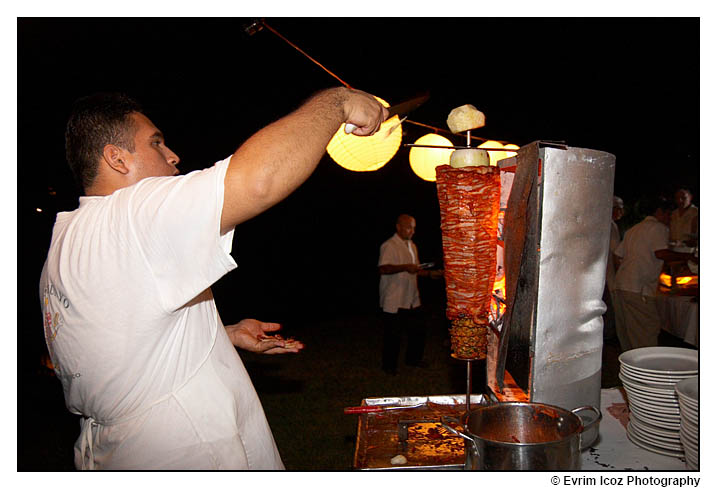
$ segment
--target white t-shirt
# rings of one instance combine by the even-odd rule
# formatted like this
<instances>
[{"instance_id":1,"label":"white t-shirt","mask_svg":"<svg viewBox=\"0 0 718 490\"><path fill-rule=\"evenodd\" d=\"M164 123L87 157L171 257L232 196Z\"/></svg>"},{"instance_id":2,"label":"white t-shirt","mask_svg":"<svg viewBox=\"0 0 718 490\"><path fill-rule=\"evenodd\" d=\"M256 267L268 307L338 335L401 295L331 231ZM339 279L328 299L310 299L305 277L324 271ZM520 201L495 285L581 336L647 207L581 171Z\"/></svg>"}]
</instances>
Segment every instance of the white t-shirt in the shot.
<instances>
[{"instance_id":1,"label":"white t-shirt","mask_svg":"<svg viewBox=\"0 0 718 490\"><path fill-rule=\"evenodd\" d=\"M668 248L668 227L652 216L648 216L641 222L635 225L627 231L622 242L617 248L615 254L622 258L621 264L616 274L615 283L615 289L631 292L639 293L645 296L655 296L659 277L663 265L663 261L655 257L654 251Z\"/></svg>"},{"instance_id":2,"label":"white t-shirt","mask_svg":"<svg viewBox=\"0 0 718 490\"><path fill-rule=\"evenodd\" d=\"M401 308L408 309L420 306L420 302L417 281L417 275L405 271L393 274L381 274L379 288L380 298L380 306L384 312L395 313ZM418 265L418 250L411 240L405 241L395 234L381 245L378 266L390 264L395 265L413 263Z\"/></svg>"},{"instance_id":3,"label":"white t-shirt","mask_svg":"<svg viewBox=\"0 0 718 490\"><path fill-rule=\"evenodd\" d=\"M615 277L616 273L615 268L614 254L616 249L620 243L620 232L616 222L612 220L611 227L609 249L607 260L606 278L605 280L609 291L615 290Z\"/></svg>"},{"instance_id":4,"label":"white t-shirt","mask_svg":"<svg viewBox=\"0 0 718 490\"><path fill-rule=\"evenodd\" d=\"M678 208L671 213L670 226L670 240L675 241L686 241L696 238L696 233L693 229L694 221L697 221L698 217L698 208L692 204L684 211L683 215L680 214ZM696 225L696 232L697 230L697 223Z\"/></svg>"},{"instance_id":5,"label":"white t-shirt","mask_svg":"<svg viewBox=\"0 0 718 490\"><path fill-rule=\"evenodd\" d=\"M81 197L77 211L58 213L47 260L41 276L40 289L47 345L63 388L68 410L86 417L76 445L76 466L109 469L185 469L282 468L281 462L255 390L237 353L226 335L209 287L237 265L230 254L234 231L220 236L220 221L224 195L224 179L230 158L210 168L183 176L148 178L106 196Z\"/></svg>"}]
</instances>

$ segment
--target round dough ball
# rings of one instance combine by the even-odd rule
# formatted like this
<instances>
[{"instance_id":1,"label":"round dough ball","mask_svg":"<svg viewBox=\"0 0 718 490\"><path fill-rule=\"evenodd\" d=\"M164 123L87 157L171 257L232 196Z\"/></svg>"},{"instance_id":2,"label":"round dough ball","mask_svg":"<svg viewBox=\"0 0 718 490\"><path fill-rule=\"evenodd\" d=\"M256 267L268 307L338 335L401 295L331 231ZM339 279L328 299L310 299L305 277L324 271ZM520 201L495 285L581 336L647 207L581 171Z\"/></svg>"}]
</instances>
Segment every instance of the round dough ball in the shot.
<instances>
[{"instance_id":1,"label":"round dough ball","mask_svg":"<svg viewBox=\"0 0 718 490\"><path fill-rule=\"evenodd\" d=\"M401 455L395 455L391 460L391 464L394 465L402 465L407 463L407 460L405 456Z\"/></svg>"},{"instance_id":2,"label":"round dough ball","mask_svg":"<svg viewBox=\"0 0 718 490\"><path fill-rule=\"evenodd\" d=\"M450 129L454 134L482 127L485 125L485 117L483 113L479 111L474 105L467 104L451 110L447 122Z\"/></svg>"},{"instance_id":3,"label":"round dough ball","mask_svg":"<svg viewBox=\"0 0 718 490\"><path fill-rule=\"evenodd\" d=\"M490 161L488 151L481 149L460 149L452 152L450 159L450 166L454 168L459 168L473 166L490 166Z\"/></svg>"}]
</instances>

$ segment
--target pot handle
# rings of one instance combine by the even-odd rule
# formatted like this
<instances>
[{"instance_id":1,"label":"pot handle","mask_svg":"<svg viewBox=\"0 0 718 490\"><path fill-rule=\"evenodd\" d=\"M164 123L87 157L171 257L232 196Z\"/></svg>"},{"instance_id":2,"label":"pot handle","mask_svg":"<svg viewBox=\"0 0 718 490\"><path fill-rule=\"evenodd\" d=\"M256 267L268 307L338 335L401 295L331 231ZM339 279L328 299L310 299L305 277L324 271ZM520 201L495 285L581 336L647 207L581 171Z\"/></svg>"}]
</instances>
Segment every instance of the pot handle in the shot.
<instances>
[{"instance_id":1,"label":"pot handle","mask_svg":"<svg viewBox=\"0 0 718 490\"><path fill-rule=\"evenodd\" d=\"M480 461L480 457L479 448L477 442L473 438L454 428L447 424L446 422L450 421L456 423L460 423L459 420L453 417L441 416L440 419L441 426L453 434L461 437L471 442L473 447L473 452L476 456L476 461L477 469L481 467Z\"/></svg>"},{"instance_id":2,"label":"pot handle","mask_svg":"<svg viewBox=\"0 0 718 490\"><path fill-rule=\"evenodd\" d=\"M587 429L590 428L597 423L602 419L602 415L601 411L594 407L589 405L578 407L570 411L576 415L580 412L585 410L589 410L593 412L597 415L597 418L586 426L584 426L582 421L582 427L581 432L583 432Z\"/></svg>"},{"instance_id":3,"label":"pot handle","mask_svg":"<svg viewBox=\"0 0 718 490\"><path fill-rule=\"evenodd\" d=\"M442 416L440 418L441 426L453 434L461 437L475 444L475 441L471 437L456 429L450 426L447 422L460 423L458 419L452 417Z\"/></svg>"}]
</instances>

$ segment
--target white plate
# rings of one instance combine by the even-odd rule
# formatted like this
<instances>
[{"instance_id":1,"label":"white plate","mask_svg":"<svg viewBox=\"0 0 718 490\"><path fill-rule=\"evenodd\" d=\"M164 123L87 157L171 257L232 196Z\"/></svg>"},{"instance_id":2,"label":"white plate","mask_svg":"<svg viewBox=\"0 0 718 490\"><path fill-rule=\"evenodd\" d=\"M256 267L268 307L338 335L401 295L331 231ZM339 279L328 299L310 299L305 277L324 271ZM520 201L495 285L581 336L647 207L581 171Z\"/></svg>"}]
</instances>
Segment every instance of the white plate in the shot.
<instances>
[{"instance_id":1,"label":"white plate","mask_svg":"<svg viewBox=\"0 0 718 490\"><path fill-rule=\"evenodd\" d=\"M622 353L619 357L619 362L627 365L637 371L656 374L698 374L698 351L693 349L680 348L674 347L643 347Z\"/></svg>"},{"instance_id":2,"label":"white plate","mask_svg":"<svg viewBox=\"0 0 718 490\"><path fill-rule=\"evenodd\" d=\"M650 386L665 389L670 389L675 387L677 381L656 381L648 378L635 376L634 374L626 371L622 371L621 374L630 380L636 383L644 384Z\"/></svg>"},{"instance_id":3,"label":"white plate","mask_svg":"<svg viewBox=\"0 0 718 490\"><path fill-rule=\"evenodd\" d=\"M695 377L688 378L677 383L675 388L678 395L686 398L692 401L697 404L699 400L698 383L698 376L693 376Z\"/></svg>"},{"instance_id":4,"label":"white plate","mask_svg":"<svg viewBox=\"0 0 718 490\"><path fill-rule=\"evenodd\" d=\"M675 406L679 406L679 399L675 396L670 395L645 392L628 385L624 383L624 388L628 396L637 396L645 400L656 401L661 403L668 404Z\"/></svg>"},{"instance_id":5,"label":"white plate","mask_svg":"<svg viewBox=\"0 0 718 490\"><path fill-rule=\"evenodd\" d=\"M657 403L646 402L638 398L633 398L629 396L629 407L638 407L650 412L654 413L658 416L672 416L680 421L680 409L676 407L672 407L661 405Z\"/></svg>"},{"instance_id":6,"label":"white plate","mask_svg":"<svg viewBox=\"0 0 718 490\"><path fill-rule=\"evenodd\" d=\"M686 403L685 400L679 399L678 404L681 410L692 417L692 418L697 419L699 415L699 411L697 407L694 407Z\"/></svg>"},{"instance_id":7,"label":"white plate","mask_svg":"<svg viewBox=\"0 0 718 490\"><path fill-rule=\"evenodd\" d=\"M699 405L693 401L687 398L679 396L678 401L695 412L697 413L699 409Z\"/></svg>"},{"instance_id":8,"label":"white plate","mask_svg":"<svg viewBox=\"0 0 718 490\"><path fill-rule=\"evenodd\" d=\"M695 446L695 449L699 449L698 448L699 441L698 443L699 438L698 434L688 432L683 428L679 429L679 433L681 440L687 439L690 442Z\"/></svg>"},{"instance_id":9,"label":"white plate","mask_svg":"<svg viewBox=\"0 0 718 490\"><path fill-rule=\"evenodd\" d=\"M684 452L671 451L660 448L653 445L645 443L641 441L632 435L631 431L627 431L627 435L629 440L639 447L647 450L652 452L668 456L680 458L684 457Z\"/></svg>"},{"instance_id":10,"label":"white plate","mask_svg":"<svg viewBox=\"0 0 718 490\"><path fill-rule=\"evenodd\" d=\"M637 399L646 403L678 409L681 407L680 402L676 399L665 397L653 396L626 386L624 388L628 397L629 401L633 399ZM692 408L688 407L689 411Z\"/></svg>"},{"instance_id":11,"label":"white plate","mask_svg":"<svg viewBox=\"0 0 718 490\"><path fill-rule=\"evenodd\" d=\"M689 459L696 462L699 460L699 451L695 450L689 446L684 446L684 452L686 459Z\"/></svg>"},{"instance_id":12,"label":"white plate","mask_svg":"<svg viewBox=\"0 0 718 490\"><path fill-rule=\"evenodd\" d=\"M677 416L680 412L680 404L677 402L661 399L646 400L645 396L630 394L628 394L629 402L633 401L638 404L642 405L646 408L671 413L675 413Z\"/></svg>"},{"instance_id":13,"label":"white plate","mask_svg":"<svg viewBox=\"0 0 718 490\"><path fill-rule=\"evenodd\" d=\"M667 420L662 417L656 417L649 413L643 411L639 411L636 407L632 412L635 416L645 423L669 430L679 431L680 427L680 422L677 423L671 420Z\"/></svg>"},{"instance_id":14,"label":"white plate","mask_svg":"<svg viewBox=\"0 0 718 490\"><path fill-rule=\"evenodd\" d=\"M692 450L698 451L699 445L698 446L698 441L694 438L680 431L680 436L681 434L680 440L681 444L689 446Z\"/></svg>"},{"instance_id":15,"label":"white plate","mask_svg":"<svg viewBox=\"0 0 718 490\"><path fill-rule=\"evenodd\" d=\"M699 455L698 454L698 444L697 444L686 439L681 439L681 449L682 447L684 453L687 452L691 454L691 457ZM652 441L648 441L646 442L650 442Z\"/></svg>"},{"instance_id":16,"label":"white plate","mask_svg":"<svg viewBox=\"0 0 718 490\"><path fill-rule=\"evenodd\" d=\"M694 418L698 418L699 414L699 410L698 407L696 407L686 404L684 400L679 400L678 405L681 409L682 410L687 412L691 414Z\"/></svg>"},{"instance_id":17,"label":"white plate","mask_svg":"<svg viewBox=\"0 0 718 490\"><path fill-rule=\"evenodd\" d=\"M646 426L651 427L658 430L664 430L671 433L676 435L678 437L678 432L681 428L681 424L679 422L678 427L672 424L668 424L660 420L651 419L639 413L634 412L630 414L631 416L631 420L637 422L642 426Z\"/></svg>"},{"instance_id":18,"label":"white plate","mask_svg":"<svg viewBox=\"0 0 718 490\"><path fill-rule=\"evenodd\" d=\"M690 449L686 450L688 451L684 450L684 452L687 460L688 459L696 465L698 465L699 459L699 452L694 451Z\"/></svg>"},{"instance_id":19,"label":"white plate","mask_svg":"<svg viewBox=\"0 0 718 490\"><path fill-rule=\"evenodd\" d=\"M693 434L696 438L697 439L699 433L699 429L697 425L691 422L684 418L681 418L681 428L682 428L690 434Z\"/></svg>"},{"instance_id":20,"label":"white plate","mask_svg":"<svg viewBox=\"0 0 718 490\"><path fill-rule=\"evenodd\" d=\"M694 425L694 426L698 426L699 425L699 421L697 417L693 414L689 413L691 412L684 411L681 415L681 421L688 422Z\"/></svg>"},{"instance_id":21,"label":"white plate","mask_svg":"<svg viewBox=\"0 0 718 490\"><path fill-rule=\"evenodd\" d=\"M684 452L686 455L686 457L696 462L698 461L699 452L696 450L692 449L688 447L684 447Z\"/></svg>"},{"instance_id":22,"label":"white plate","mask_svg":"<svg viewBox=\"0 0 718 490\"><path fill-rule=\"evenodd\" d=\"M642 420L636 417L631 414L629 418L635 429L640 429L644 432L649 432L655 435L673 440L680 440L679 432L677 431L660 428L653 425L649 424Z\"/></svg>"},{"instance_id":23,"label":"white plate","mask_svg":"<svg viewBox=\"0 0 718 490\"><path fill-rule=\"evenodd\" d=\"M675 405L665 405L656 401L648 402L643 399L629 395L628 397L629 407L637 407L646 411L653 412L657 415L671 417L679 421L681 412L680 410L680 406L676 407Z\"/></svg>"},{"instance_id":24,"label":"white plate","mask_svg":"<svg viewBox=\"0 0 718 490\"><path fill-rule=\"evenodd\" d=\"M641 432L635 428L629 423L627 430L632 431L632 435L642 442L664 449L672 451L677 451L684 452L684 447L679 443L673 443L664 441L653 437L649 434Z\"/></svg>"},{"instance_id":25,"label":"white plate","mask_svg":"<svg viewBox=\"0 0 718 490\"><path fill-rule=\"evenodd\" d=\"M622 365L619 371L630 377L645 383L651 383L670 384L674 385L695 375L675 376L642 373L632 369L625 365Z\"/></svg>"},{"instance_id":26,"label":"white plate","mask_svg":"<svg viewBox=\"0 0 718 490\"><path fill-rule=\"evenodd\" d=\"M631 424L634 434L646 442L668 449L683 450L682 443L682 439L664 438L657 436L651 432L642 430L639 426Z\"/></svg>"},{"instance_id":27,"label":"white plate","mask_svg":"<svg viewBox=\"0 0 718 490\"><path fill-rule=\"evenodd\" d=\"M679 406L681 413L690 418L694 423L698 424L698 420L699 416L698 410L692 407L688 406L681 401L679 401Z\"/></svg>"},{"instance_id":28,"label":"white plate","mask_svg":"<svg viewBox=\"0 0 718 490\"><path fill-rule=\"evenodd\" d=\"M697 412L699 408L700 404L691 399L684 396L682 396L676 392L677 396L676 399L683 404L692 408Z\"/></svg>"},{"instance_id":29,"label":"white plate","mask_svg":"<svg viewBox=\"0 0 718 490\"><path fill-rule=\"evenodd\" d=\"M644 376L661 379L674 378L683 380L692 377L697 376L697 372L691 371L682 372L672 371L651 371L640 368L624 362L619 362L620 369L633 373L640 376Z\"/></svg>"},{"instance_id":30,"label":"white plate","mask_svg":"<svg viewBox=\"0 0 718 490\"><path fill-rule=\"evenodd\" d=\"M698 462L699 460L698 455L693 454L689 456L686 452L685 456L686 462L689 469L698 469Z\"/></svg>"},{"instance_id":31,"label":"white plate","mask_svg":"<svg viewBox=\"0 0 718 490\"><path fill-rule=\"evenodd\" d=\"M619 372L618 378L625 384L637 390L649 393L653 393L661 395L670 396L675 393L674 388L669 388L657 387L637 382L631 379L627 378Z\"/></svg>"},{"instance_id":32,"label":"white plate","mask_svg":"<svg viewBox=\"0 0 718 490\"><path fill-rule=\"evenodd\" d=\"M680 405L677 403L673 403L668 401L662 400L648 400L644 397L633 394L628 394L628 400L629 404L633 403L635 405L643 405L651 408L655 410L666 410L672 413L676 413L677 410L680 415Z\"/></svg>"}]
</instances>

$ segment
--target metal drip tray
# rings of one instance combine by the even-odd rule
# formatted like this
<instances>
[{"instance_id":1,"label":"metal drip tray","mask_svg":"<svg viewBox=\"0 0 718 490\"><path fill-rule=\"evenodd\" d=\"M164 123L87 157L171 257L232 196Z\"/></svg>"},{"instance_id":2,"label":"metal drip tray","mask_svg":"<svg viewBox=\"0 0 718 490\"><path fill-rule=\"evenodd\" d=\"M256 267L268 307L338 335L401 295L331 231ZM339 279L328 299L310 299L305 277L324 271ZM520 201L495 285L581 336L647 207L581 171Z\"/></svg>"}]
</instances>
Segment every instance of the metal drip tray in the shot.
<instances>
[{"instance_id":1,"label":"metal drip tray","mask_svg":"<svg viewBox=\"0 0 718 490\"><path fill-rule=\"evenodd\" d=\"M465 461L464 440L460 437L453 435L441 426L441 417L459 417L466 412L466 395L440 395L438 396L419 396L380 398L369 398L362 400L361 406L408 406L420 404L418 407L369 413L359 415L357 439L354 460L354 468L362 470L423 469L463 469ZM470 400L472 410L479 407L483 400L483 395L471 395ZM391 459L398 455L403 455L408 461L404 464L392 464Z\"/></svg>"}]
</instances>

